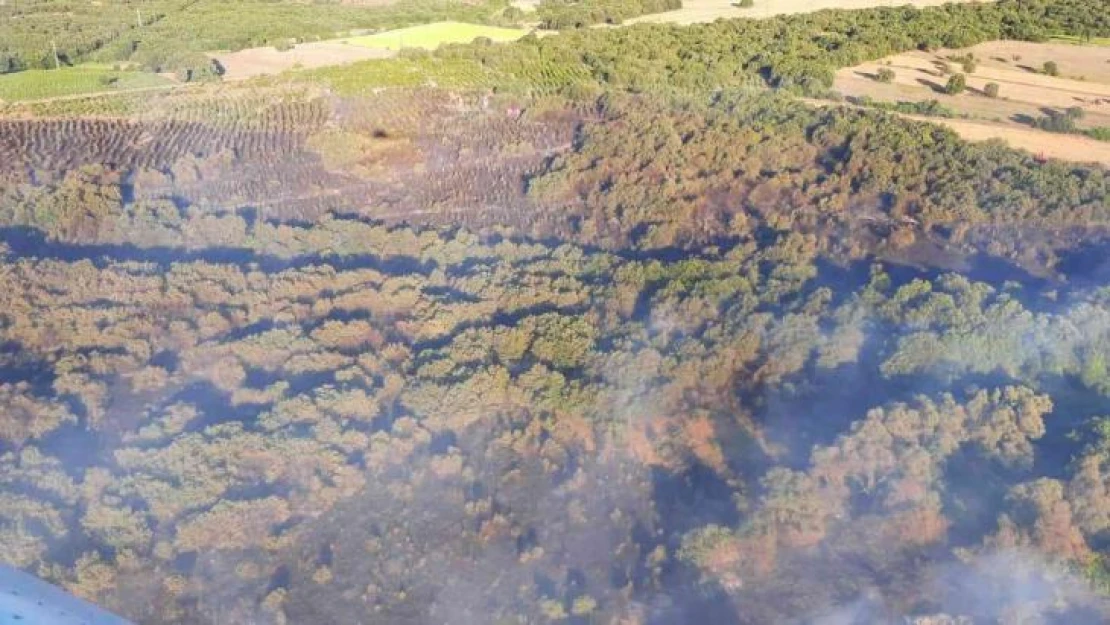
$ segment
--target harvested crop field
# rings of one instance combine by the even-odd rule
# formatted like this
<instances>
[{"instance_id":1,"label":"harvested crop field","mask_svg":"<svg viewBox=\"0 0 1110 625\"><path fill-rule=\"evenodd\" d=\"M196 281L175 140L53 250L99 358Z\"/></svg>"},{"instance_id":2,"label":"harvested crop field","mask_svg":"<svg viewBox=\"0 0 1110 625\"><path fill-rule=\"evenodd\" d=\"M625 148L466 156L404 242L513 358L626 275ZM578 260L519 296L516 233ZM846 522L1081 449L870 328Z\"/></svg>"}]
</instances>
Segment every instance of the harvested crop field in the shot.
<instances>
[{"instance_id":1,"label":"harvested crop field","mask_svg":"<svg viewBox=\"0 0 1110 625\"><path fill-rule=\"evenodd\" d=\"M1046 115L1072 109L1079 110L1075 124L1078 129L1110 127L1110 48L1096 45L1046 44L1007 41L987 43L961 50L918 51L900 54L838 71L833 88L849 98L869 98L875 101L894 103L916 103L934 100L942 107L963 118L948 124L969 139L1002 138L1019 148L1072 160L1095 160L1106 163L1105 150L1108 143L1077 136L1036 130L1036 121ZM966 75L967 90L957 95L946 94L944 88L951 75L958 73ZM968 73L959 59L973 54L976 66ZM893 77L887 84L878 80L880 70L893 71ZM998 98L985 95L988 83L998 84ZM1043 69L1048 62L1055 63L1059 75L1047 75Z\"/></svg>"},{"instance_id":2,"label":"harvested crop field","mask_svg":"<svg viewBox=\"0 0 1110 625\"><path fill-rule=\"evenodd\" d=\"M1110 114L1110 48L1061 44L1034 44L1014 42L995 42L966 49L905 53L842 70L837 75L836 88L848 95L868 95L878 83L874 77L880 69L886 67L896 72L893 84L910 88L905 94L917 94L922 100L938 97L949 76L939 68L946 63L952 73L964 73L959 63L947 58L972 53L977 61L976 71L966 75L970 93L953 98L944 103L953 105L975 98L988 82L1000 84L1000 101L1038 106L1061 107L1079 106L1094 114ZM1059 66L1059 76L1045 75L1040 69L1050 60Z\"/></svg>"},{"instance_id":3,"label":"harvested crop field","mask_svg":"<svg viewBox=\"0 0 1110 625\"><path fill-rule=\"evenodd\" d=\"M434 49L444 44L455 43L468 43L479 37L485 37L495 42L505 42L517 40L529 32L523 29L503 28L457 22L437 22L358 37L344 39L343 42L353 45L379 49L398 50L402 48L415 48Z\"/></svg>"},{"instance_id":4,"label":"harvested crop field","mask_svg":"<svg viewBox=\"0 0 1110 625\"><path fill-rule=\"evenodd\" d=\"M829 9L863 9L872 7L909 5L921 7L945 4L945 0L900 0L896 2L880 0L755 0L755 6L748 8L735 7L736 0L683 0L683 8L672 11L641 16L626 21L626 23L637 23L641 22L658 23L690 24L711 22L721 18L763 18L786 14L806 13Z\"/></svg>"},{"instance_id":5,"label":"harvested crop field","mask_svg":"<svg viewBox=\"0 0 1110 625\"><path fill-rule=\"evenodd\" d=\"M940 123L954 130L963 138L970 141L981 141L993 139L1000 139L1012 147L1024 150L1047 157L1068 161L1085 162L1095 162L1110 167L1110 142L1102 141L1080 135L1069 135L1042 131L1029 128L1022 128L1011 125L958 119L944 119L913 117L925 121L932 121Z\"/></svg>"},{"instance_id":6,"label":"harvested crop field","mask_svg":"<svg viewBox=\"0 0 1110 625\"><path fill-rule=\"evenodd\" d=\"M280 51L272 47L251 48L233 52L214 53L210 54L225 68L224 79L229 80L241 80L257 76L277 74L294 68L301 67L306 69L345 64L363 60L392 57L394 53L389 49L347 44L337 41L325 41L300 44L290 50Z\"/></svg>"}]
</instances>

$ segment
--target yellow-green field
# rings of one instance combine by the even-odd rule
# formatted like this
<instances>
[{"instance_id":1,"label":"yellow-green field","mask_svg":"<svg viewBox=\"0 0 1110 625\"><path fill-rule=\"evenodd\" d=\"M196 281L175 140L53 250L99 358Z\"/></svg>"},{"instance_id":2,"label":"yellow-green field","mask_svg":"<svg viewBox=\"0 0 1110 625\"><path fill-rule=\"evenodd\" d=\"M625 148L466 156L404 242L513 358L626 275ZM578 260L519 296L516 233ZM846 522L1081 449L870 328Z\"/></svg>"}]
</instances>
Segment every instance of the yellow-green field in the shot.
<instances>
[{"instance_id":1,"label":"yellow-green field","mask_svg":"<svg viewBox=\"0 0 1110 625\"><path fill-rule=\"evenodd\" d=\"M365 47L398 50L402 48L415 48L434 49L443 44L452 43L468 43L479 37L486 37L495 42L515 41L529 32L523 29L503 28L474 24L446 21L388 31L376 34L344 39L346 43Z\"/></svg>"},{"instance_id":2,"label":"yellow-green field","mask_svg":"<svg viewBox=\"0 0 1110 625\"><path fill-rule=\"evenodd\" d=\"M94 65L81 65L73 67L65 67L55 70L29 70L0 76L0 100L11 102L26 100L32 100L108 91L115 91L171 85L176 83L166 78L149 72L113 70L110 66Z\"/></svg>"},{"instance_id":3,"label":"yellow-green field","mask_svg":"<svg viewBox=\"0 0 1110 625\"><path fill-rule=\"evenodd\" d=\"M1050 41L1055 42L1068 43L1084 45L1110 46L1110 37L1092 37L1088 38L1069 35L1057 35L1050 38Z\"/></svg>"}]
</instances>

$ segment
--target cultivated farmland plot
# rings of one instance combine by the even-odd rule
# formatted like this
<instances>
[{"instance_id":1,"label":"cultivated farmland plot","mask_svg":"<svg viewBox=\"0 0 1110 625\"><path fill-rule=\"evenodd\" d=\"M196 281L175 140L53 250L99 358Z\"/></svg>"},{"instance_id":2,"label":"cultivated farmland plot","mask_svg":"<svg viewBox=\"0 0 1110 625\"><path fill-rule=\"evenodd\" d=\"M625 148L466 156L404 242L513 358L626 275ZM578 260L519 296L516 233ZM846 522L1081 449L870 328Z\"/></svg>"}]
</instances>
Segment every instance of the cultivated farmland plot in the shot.
<instances>
[{"instance_id":1,"label":"cultivated farmland plot","mask_svg":"<svg viewBox=\"0 0 1110 625\"><path fill-rule=\"evenodd\" d=\"M288 50L279 50L272 47L251 48L234 52L216 52L209 54L225 68L224 80L240 80L262 75L271 75L294 69L309 69L349 64L358 61L393 57L403 48L435 49L442 45L454 43L469 43L482 36L494 42L505 42L517 40L529 32L522 29L503 28L458 22L438 22L372 34L325 41L299 44Z\"/></svg>"},{"instance_id":2,"label":"cultivated farmland plot","mask_svg":"<svg viewBox=\"0 0 1110 625\"><path fill-rule=\"evenodd\" d=\"M922 102L934 100L964 119L936 119L970 140L1001 139L1016 147L1047 156L1069 160L1094 161L1110 165L1110 143L1075 134L1050 133L1033 127L1034 120L1054 111L1061 115L1067 108L1082 111L1076 124L1078 130L1110 127L1110 48L1097 45L1076 45L1064 43L991 42L964 49L904 53L838 71L834 88L848 97L865 97L884 102ZM967 91L954 95L945 93L945 83L956 73L966 74ZM970 54L976 61L969 73L959 60ZM876 79L882 69L894 73L888 83ZM998 86L998 97L987 97L986 88L992 83ZM1046 63L1055 64L1058 75L1047 75L1043 69Z\"/></svg>"},{"instance_id":3,"label":"cultivated farmland plot","mask_svg":"<svg viewBox=\"0 0 1110 625\"><path fill-rule=\"evenodd\" d=\"M166 88L176 85L176 81L153 73L137 71L120 71L111 67L91 64L50 70L32 70L0 75L0 101L14 102L28 100L38 100L70 96L84 93Z\"/></svg>"},{"instance_id":4,"label":"cultivated farmland plot","mask_svg":"<svg viewBox=\"0 0 1110 625\"><path fill-rule=\"evenodd\" d=\"M642 23L661 23L690 24L711 22L721 18L763 18L790 14L814 12L827 9L862 9L876 7L910 5L920 7L941 5L953 0L755 0L754 7L740 8L738 0L684 0L682 9L646 15L627 20L625 24ZM977 0L954 0L957 1L979 1Z\"/></svg>"},{"instance_id":5,"label":"cultivated farmland plot","mask_svg":"<svg viewBox=\"0 0 1110 625\"><path fill-rule=\"evenodd\" d=\"M343 42L362 47L398 50L405 48L421 48L431 50L445 44L456 43L469 43L477 38L484 37L496 42L514 41L524 36L528 31L522 29L504 28L456 22L438 22L358 37L342 39Z\"/></svg>"}]
</instances>

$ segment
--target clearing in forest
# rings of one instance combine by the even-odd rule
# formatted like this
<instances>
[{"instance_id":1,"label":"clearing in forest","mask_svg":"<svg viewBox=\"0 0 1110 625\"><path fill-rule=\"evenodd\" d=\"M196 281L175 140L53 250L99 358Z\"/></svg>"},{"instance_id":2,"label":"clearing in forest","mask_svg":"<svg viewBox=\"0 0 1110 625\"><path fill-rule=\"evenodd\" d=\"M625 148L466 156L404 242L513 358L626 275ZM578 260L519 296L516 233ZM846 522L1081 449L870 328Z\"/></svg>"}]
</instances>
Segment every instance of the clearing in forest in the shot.
<instances>
[{"instance_id":1,"label":"clearing in forest","mask_svg":"<svg viewBox=\"0 0 1110 625\"><path fill-rule=\"evenodd\" d=\"M346 64L358 61L394 56L394 52L385 48L374 48L349 44L338 41L324 41L299 44L288 50L278 50L273 47L263 47L246 49L233 52L212 53L211 56L217 60L225 70L224 80L241 80L263 75L277 74L298 67L307 69Z\"/></svg>"},{"instance_id":2,"label":"clearing in forest","mask_svg":"<svg viewBox=\"0 0 1110 625\"><path fill-rule=\"evenodd\" d=\"M341 41L357 46L380 49L397 50L404 48L422 48L431 50L448 43L468 43L479 37L485 37L495 42L515 41L529 32L523 29L504 28L458 22L447 21L415 26L369 35L345 39Z\"/></svg>"},{"instance_id":3,"label":"clearing in forest","mask_svg":"<svg viewBox=\"0 0 1110 625\"><path fill-rule=\"evenodd\" d=\"M676 10L640 16L626 21L626 24L642 22L683 24L706 23L714 21L719 18L765 18L787 14L807 13L828 9L862 9L885 6L899 6L910 5L920 7L940 5L950 1L974 1L972 0L899 0L895 3L891 0L754 0L753 7L741 8L739 0L683 0L683 7Z\"/></svg>"},{"instance_id":4,"label":"clearing in forest","mask_svg":"<svg viewBox=\"0 0 1110 625\"><path fill-rule=\"evenodd\" d=\"M1075 133L1110 127L1110 46L997 41L957 50L913 51L839 70L833 87L849 99L868 98L876 102L899 103L907 113L915 103L937 101L940 114L962 119L948 124L968 139L1003 138L1016 147L1072 160L1096 160L1110 164L1110 143L1079 135L1044 131L1050 118L1067 118ZM948 93L947 84L957 73L965 76L966 88L958 93Z\"/></svg>"}]
</instances>

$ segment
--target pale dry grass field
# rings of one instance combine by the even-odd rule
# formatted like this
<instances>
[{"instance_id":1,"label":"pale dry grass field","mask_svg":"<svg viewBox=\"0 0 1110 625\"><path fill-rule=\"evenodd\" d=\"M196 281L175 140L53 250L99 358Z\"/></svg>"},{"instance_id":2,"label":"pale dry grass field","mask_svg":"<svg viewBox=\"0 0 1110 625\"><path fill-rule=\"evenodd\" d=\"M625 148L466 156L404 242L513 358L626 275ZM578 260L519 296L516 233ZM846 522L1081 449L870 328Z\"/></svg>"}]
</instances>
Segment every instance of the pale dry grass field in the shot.
<instances>
[{"instance_id":1,"label":"pale dry grass field","mask_svg":"<svg viewBox=\"0 0 1110 625\"><path fill-rule=\"evenodd\" d=\"M1062 159L1099 162L1110 165L1110 143L1080 136L1046 132L1030 127L1030 120L1050 112L1079 106L1085 115L1077 124L1081 128L1110 127L1110 47L1061 43L1043 44L1005 41L984 43L967 49L928 52L914 51L839 70L833 88L846 96L865 96L884 102L917 102L933 100L967 118L957 120L931 119L949 126L970 140L998 138L1022 149ZM965 73L968 90L958 95L946 95L942 89L953 73ZM949 59L972 53L977 62L973 73L964 72L960 62ZM875 79L879 69L891 69L896 75L891 83L882 83ZM983 91L988 82L999 84L999 98L987 98ZM1044 75L1042 68L1047 61L1056 62L1059 76Z\"/></svg>"},{"instance_id":2,"label":"pale dry grass field","mask_svg":"<svg viewBox=\"0 0 1110 625\"><path fill-rule=\"evenodd\" d=\"M218 52L209 54L221 63L226 71L224 80L242 80L258 76L277 74L296 67L311 68L345 64L368 59L388 58L395 55L394 51L382 48L372 48L343 43L336 41L325 41L299 44L291 50L279 51L272 47L266 47L246 49L235 52Z\"/></svg>"},{"instance_id":3,"label":"pale dry grass field","mask_svg":"<svg viewBox=\"0 0 1110 625\"><path fill-rule=\"evenodd\" d=\"M880 6L899 6L910 5L921 7L941 5L950 0L755 0L755 6L748 8L740 8L733 5L738 0L683 0L683 8L666 12L641 16L625 21L626 24L642 22L661 23L688 24L710 22L720 18L765 18L783 14L807 13L827 9L862 9Z\"/></svg>"},{"instance_id":4,"label":"pale dry grass field","mask_svg":"<svg viewBox=\"0 0 1110 625\"><path fill-rule=\"evenodd\" d=\"M895 72L894 84L912 87L907 93L919 93L924 100L937 96L952 73L964 73L959 62L946 59L972 52L977 60L975 71L966 75L970 93L963 94L956 100L967 100L977 96L987 83L994 82L1000 86L1000 97L1010 101L1044 107L1065 108L1078 105L1091 113L1110 113L1110 47L1059 44L1038 44L1011 42L998 42L961 50L939 50L935 52L909 52L838 71L835 87L847 94L854 91L866 92L869 85L883 85L873 79L880 68L887 67ZM1042 65L1049 60L1056 61L1060 71L1060 76L1048 76L1041 72ZM940 68L946 62L950 73L943 73ZM1050 50L1037 50L1040 45Z\"/></svg>"},{"instance_id":5,"label":"pale dry grass field","mask_svg":"<svg viewBox=\"0 0 1110 625\"><path fill-rule=\"evenodd\" d=\"M1042 157L1082 163L1096 163L1110 168L1110 143L1079 135L1053 133L1002 123L977 120L953 119L898 113L894 113L901 117L918 121L946 126L968 141L1001 140L1011 147L1029 152ZM843 106L855 107L854 105L807 98L801 98L803 102L816 107Z\"/></svg>"},{"instance_id":6,"label":"pale dry grass field","mask_svg":"<svg viewBox=\"0 0 1110 625\"><path fill-rule=\"evenodd\" d=\"M1030 152L1045 157L1069 161L1098 163L1110 168L1110 143L1079 135L1053 133L1005 124L956 119L923 118L915 116L907 117L939 123L952 129L963 138L970 141L982 141L992 139L1001 139L1012 147Z\"/></svg>"}]
</instances>

